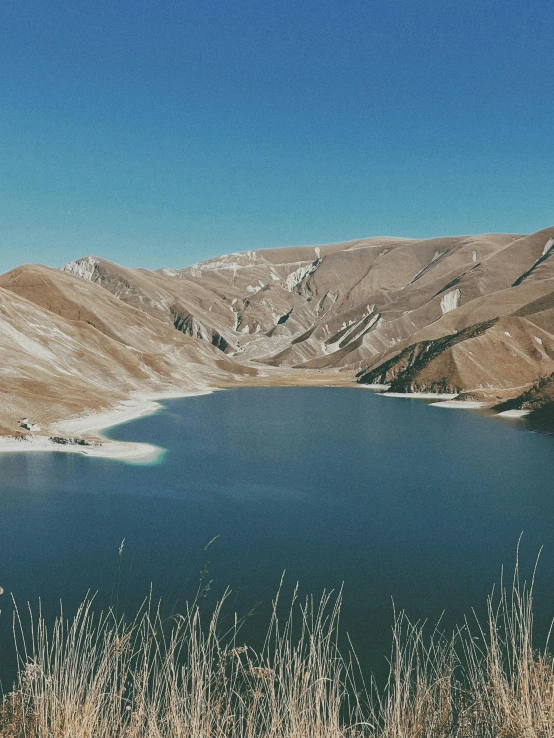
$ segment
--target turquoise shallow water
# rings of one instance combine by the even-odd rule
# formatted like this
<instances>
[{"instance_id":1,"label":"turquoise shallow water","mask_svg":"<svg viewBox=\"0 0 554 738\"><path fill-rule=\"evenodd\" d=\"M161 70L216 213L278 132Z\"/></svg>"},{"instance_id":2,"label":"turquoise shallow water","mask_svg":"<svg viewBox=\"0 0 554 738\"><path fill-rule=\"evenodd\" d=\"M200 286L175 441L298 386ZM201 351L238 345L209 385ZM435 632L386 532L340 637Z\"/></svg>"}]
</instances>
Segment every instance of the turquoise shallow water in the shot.
<instances>
[{"instance_id":1,"label":"turquoise shallow water","mask_svg":"<svg viewBox=\"0 0 554 738\"><path fill-rule=\"evenodd\" d=\"M544 545L538 580L537 624L540 631L554 611L554 438L545 427L488 417L486 413L440 409L418 400L384 398L362 389L330 388L250 388L164 402L163 412L111 429L112 438L156 443L169 449L161 464L146 467L62 454L17 454L0 456L0 585L5 589L0 617L0 674L6 687L12 677L10 591L20 603L41 599L48 615L62 598L69 612L89 590L97 591L98 607L115 601L118 589L120 606L134 610L153 583L155 593L164 597L170 609L179 609L196 591L201 570L207 566L206 581L214 580L201 604L208 609L228 585L234 590L231 605L244 614L261 602L249 625L251 639L259 638L283 570L287 593L298 580L304 593L344 586L343 628L348 630L363 662L380 671L390 642L392 602L415 618L438 618L444 609L446 627L483 602L503 565L512 566L520 531L524 531L521 565L528 573L540 546ZM124 538L123 571L117 588L117 549Z\"/></svg>"}]
</instances>

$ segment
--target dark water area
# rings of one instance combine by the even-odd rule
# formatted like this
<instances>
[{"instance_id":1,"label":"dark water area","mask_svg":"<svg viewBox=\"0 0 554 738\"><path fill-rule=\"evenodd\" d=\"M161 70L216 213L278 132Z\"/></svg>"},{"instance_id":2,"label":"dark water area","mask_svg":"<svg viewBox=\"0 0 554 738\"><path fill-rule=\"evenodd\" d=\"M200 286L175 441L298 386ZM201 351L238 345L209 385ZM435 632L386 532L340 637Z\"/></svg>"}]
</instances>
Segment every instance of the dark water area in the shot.
<instances>
[{"instance_id":1,"label":"dark water area","mask_svg":"<svg viewBox=\"0 0 554 738\"><path fill-rule=\"evenodd\" d=\"M152 586L156 597L163 596L168 610L178 610L197 593L202 570L204 584L213 580L201 603L208 612L227 586L233 590L228 609L244 614L260 603L245 625L244 637L255 644L268 622L272 599L286 569L284 595L299 581L302 594L344 587L342 630L349 633L365 670L382 674L390 647L393 605L416 619L442 620L447 629L476 607L481 610L502 566L513 567L518 538L523 530L520 560L523 573L529 577L539 548L543 546L536 587L536 621L540 636L554 614L554 440L548 425L489 417L486 412L442 409L419 400L385 398L359 388L246 388L164 402L164 411L111 429L110 438L155 443L168 449L161 463L147 466L54 453L0 455L0 583L5 593L0 599L0 677L6 691L14 675L11 592L20 605L41 603L50 618L62 599L69 614L89 591L98 592L96 608L116 603L132 613ZM124 538L122 572L118 575L118 548Z\"/></svg>"}]
</instances>

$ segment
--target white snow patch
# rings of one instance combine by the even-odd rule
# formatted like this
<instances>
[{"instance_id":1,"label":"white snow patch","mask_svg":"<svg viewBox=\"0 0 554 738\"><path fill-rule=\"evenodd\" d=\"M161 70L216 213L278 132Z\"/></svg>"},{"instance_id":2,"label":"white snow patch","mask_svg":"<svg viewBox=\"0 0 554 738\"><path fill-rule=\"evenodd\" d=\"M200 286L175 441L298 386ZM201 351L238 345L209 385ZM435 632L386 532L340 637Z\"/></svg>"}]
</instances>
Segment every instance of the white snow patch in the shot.
<instances>
[{"instance_id":1,"label":"white snow patch","mask_svg":"<svg viewBox=\"0 0 554 738\"><path fill-rule=\"evenodd\" d=\"M441 310L443 315L456 309L460 305L461 297L461 289L455 289L445 294L440 303Z\"/></svg>"},{"instance_id":2,"label":"white snow patch","mask_svg":"<svg viewBox=\"0 0 554 738\"><path fill-rule=\"evenodd\" d=\"M371 318L367 324L363 325L363 321L371 315L375 308L375 305L367 306L368 311L358 320L348 320L348 326L344 321L338 333L345 330L347 332L333 341L322 344L325 354L334 353L337 349L329 351L329 347L335 344L350 340L355 336L358 337L361 335L365 336L372 327L380 321L381 317L378 312Z\"/></svg>"},{"instance_id":3,"label":"white snow patch","mask_svg":"<svg viewBox=\"0 0 554 738\"><path fill-rule=\"evenodd\" d=\"M310 264L300 267L286 277L284 286L287 291L291 292L305 279L313 274L321 263L319 258Z\"/></svg>"},{"instance_id":4,"label":"white snow patch","mask_svg":"<svg viewBox=\"0 0 554 738\"><path fill-rule=\"evenodd\" d=\"M473 262L477 262L477 252L475 251L473 251L473 255L472 256Z\"/></svg>"},{"instance_id":5,"label":"white snow patch","mask_svg":"<svg viewBox=\"0 0 554 738\"><path fill-rule=\"evenodd\" d=\"M504 333L506 336L511 338L512 336L510 332L506 331Z\"/></svg>"},{"instance_id":6,"label":"white snow patch","mask_svg":"<svg viewBox=\"0 0 554 738\"><path fill-rule=\"evenodd\" d=\"M550 238L546 243L543 250L542 255L543 256L545 256L554 246L554 238Z\"/></svg>"},{"instance_id":7,"label":"white snow patch","mask_svg":"<svg viewBox=\"0 0 554 738\"><path fill-rule=\"evenodd\" d=\"M178 277L179 273L175 270L170 268L162 268L161 270L160 268L160 272L166 276L171 277Z\"/></svg>"},{"instance_id":8,"label":"white snow patch","mask_svg":"<svg viewBox=\"0 0 554 738\"><path fill-rule=\"evenodd\" d=\"M201 272L205 271L224 270L232 271L236 274L237 270L251 268L257 265L253 264L242 264L235 260L241 254L232 254L230 255L226 255L212 261L194 264L190 267L191 273L195 276L201 276ZM245 256L251 259L255 259L255 252L246 252Z\"/></svg>"},{"instance_id":9,"label":"white snow patch","mask_svg":"<svg viewBox=\"0 0 554 738\"><path fill-rule=\"evenodd\" d=\"M88 256L81 259L68 263L61 267L61 270L72 274L75 276L91 281L95 269L99 262L97 258L92 256Z\"/></svg>"},{"instance_id":10,"label":"white snow patch","mask_svg":"<svg viewBox=\"0 0 554 738\"><path fill-rule=\"evenodd\" d=\"M543 345L543 341L540 337L536 337L535 335L535 340L541 345Z\"/></svg>"},{"instance_id":11,"label":"white snow patch","mask_svg":"<svg viewBox=\"0 0 554 738\"><path fill-rule=\"evenodd\" d=\"M317 258L318 259L320 259L321 254L320 252L320 248L318 247L314 247L314 251Z\"/></svg>"},{"instance_id":12,"label":"white snow patch","mask_svg":"<svg viewBox=\"0 0 554 738\"><path fill-rule=\"evenodd\" d=\"M411 281L410 284L414 283L430 266L432 264L443 256L448 251L441 251L437 250L431 260L427 265L417 272Z\"/></svg>"},{"instance_id":13,"label":"white snow patch","mask_svg":"<svg viewBox=\"0 0 554 738\"><path fill-rule=\"evenodd\" d=\"M381 316L378 312L369 322L365 328L366 332L381 320Z\"/></svg>"}]
</instances>

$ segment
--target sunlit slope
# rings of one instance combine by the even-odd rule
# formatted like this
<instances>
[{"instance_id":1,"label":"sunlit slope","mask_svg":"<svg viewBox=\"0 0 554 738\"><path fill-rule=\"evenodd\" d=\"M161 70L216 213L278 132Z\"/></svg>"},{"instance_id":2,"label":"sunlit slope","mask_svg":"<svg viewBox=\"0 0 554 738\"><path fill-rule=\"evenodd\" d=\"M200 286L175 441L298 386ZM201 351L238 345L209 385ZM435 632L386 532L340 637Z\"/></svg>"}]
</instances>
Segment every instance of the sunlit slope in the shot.
<instances>
[{"instance_id":1,"label":"sunlit slope","mask_svg":"<svg viewBox=\"0 0 554 738\"><path fill-rule=\"evenodd\" d=\"M85 257L56 270L40 266L22 266L0 277L2 392L5 397L0 424L12 430L18 416L53 418L101 409L139 392L176 391L226 383L241 376L287 369L336 370L358 376L360 383L390 383L397 391L454 391L492 402L521 396L554 372L554 227L530 235L490 234L420 240L378 237L336 244L243 252L223 256L182 269L147 270L123 267L95 257ZM545 390L536 390L533 402L538 403Z\"/></svg>"},{"instance_id":2,"label":"sunlit slope","mask_svg":"<svg viewBox=\"0 0 554 738\"><path fill-rule=\"evenodd\" d=\"M237 359L262 365L317 369L336 369L360 374L361 382L394 381L406 391L447 388L451 391L498 390L491 398L527 385L551 372L552 335L554 331L554 227L530 235L490 234L420 240L378 237L337 244L242 252L226 255L183 269L163 269L156 272L118 267L90 256L66 266L65 270L101 285L118 298L182 331L209 341ZM420 362L406 374L405 357L432 348L433 361ZM478 327L490 323L484 332Z\"/></svg>"},{"instance_id":3,"label":"sunlit slope","mask_svg":"<svg viewBox=\"0 0 554 738\"><path fill-rule=\"evenodd\" d=\"M167 392L200 388L217 382L235 371L239 373L245 371L208 342L186 336L167 324L144 312L124 303L96 284L79 280L61 271L39 266L24 266L0 276L0 330L1 382L0 424L4 430L15 430L21 417L31 417L35 423L46 426L62 418L87 412L97 412L111 407L135 393Z\"/></svg>"}]
</instances>

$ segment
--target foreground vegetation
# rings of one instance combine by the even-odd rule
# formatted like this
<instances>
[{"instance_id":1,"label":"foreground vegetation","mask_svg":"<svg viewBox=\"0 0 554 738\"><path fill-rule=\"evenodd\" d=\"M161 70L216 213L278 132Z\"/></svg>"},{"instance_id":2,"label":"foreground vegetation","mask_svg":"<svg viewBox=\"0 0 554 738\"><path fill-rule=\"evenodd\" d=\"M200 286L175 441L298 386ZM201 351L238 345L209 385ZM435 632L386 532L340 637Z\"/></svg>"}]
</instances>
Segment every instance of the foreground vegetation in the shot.
<instances>
[{"instance_id":1,"label":"foreground vegetation","mask_svg":"<svg viewBox=\"0 0 554 738\"><path fill-rule=\"evenodd\" d=\"M546 648L540 652L533 649L532 587L520 582L517 570L512 583L489 600L486 622L466 621L451 638L409 621L403 613L396 617L388 683L379 694L373 684L363 687L354 655L341 655L337 644L341 596L325 594L319 602L294 598L287 618L280 620L276 601L265 644L258 652L240 642L241 624L236 618L231 628L222 628L224 597L207 623L196 604L168 623L149 600L132 623L117 617L113 611L96 616L87 600L70 622L60 616L50 631L41 616L27 626L16 616L16 640L20 664L16 688L4 699L0 721L2 738L404 738L544 738L554 735L554 667Z\"/></svg>"}]
</instances>

